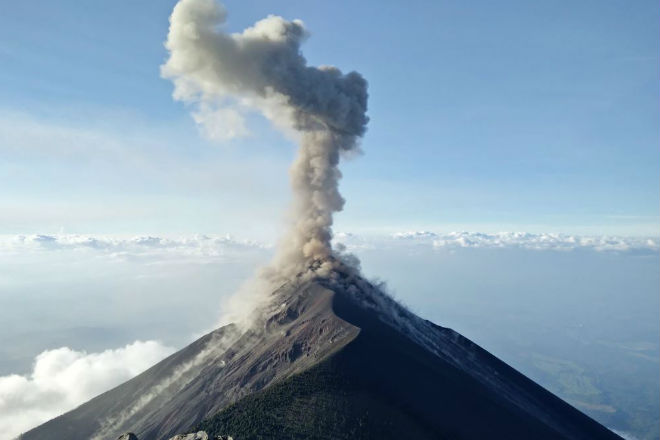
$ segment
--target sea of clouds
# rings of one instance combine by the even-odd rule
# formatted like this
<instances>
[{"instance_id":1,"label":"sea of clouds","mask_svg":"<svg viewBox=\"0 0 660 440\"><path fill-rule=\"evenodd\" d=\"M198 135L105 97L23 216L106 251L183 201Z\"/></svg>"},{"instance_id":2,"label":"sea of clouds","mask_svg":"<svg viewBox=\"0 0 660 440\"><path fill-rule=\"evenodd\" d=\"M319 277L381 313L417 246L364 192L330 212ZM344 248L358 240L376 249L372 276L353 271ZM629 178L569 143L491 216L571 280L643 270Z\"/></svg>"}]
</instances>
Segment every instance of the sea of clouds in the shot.
<instances>
[{"instance_id":1,"label":"sea of clouds","mask_svg":"<svg viewBox=\"0 0 660 440\"><path fill-rule=\"evenodd\" d=\"M657 253L660 248L660 239L651 237L605 236L582 236L567 234L545 233L508 232L488 233L463 231L442 233L427 231L404 231L385 236L361 235L346 233L337 233L335 240L342 243L350 249L375 248L386 246L429 246L436 249L451 249L462 248L485 249L513 249L563 251L589 250L599 252Z\"/></svg>"},{"instance_id":2,"label":"sea of clouds","mask_svg":"<svg viewBox=\"0 0 660 440\"><path fill-rule=\"evenodd\" d=\"M583 250L622 252L657 253L660 249L660 239L653 237L615 236L586 236L552 233L503 232L493 233L469 232L462 231L442 233L427 231L404 231L391 234L358 234L343 232L335 233L334 242L354 249L387 246L409 246L424 245L439 249L446 248L508 248L534 250L555 250L560 251ZM0 255L26 251L91 250L117 258L178 256L183 257L210 257L235 256L241 252L270 251L274 243L261 242L234 238L230 235L219 236L197 235L172 237L150 236L123 237L70 234L58 234L50 235L35 234L25 235L0 236Z\"/></svg>"}]
</instances>

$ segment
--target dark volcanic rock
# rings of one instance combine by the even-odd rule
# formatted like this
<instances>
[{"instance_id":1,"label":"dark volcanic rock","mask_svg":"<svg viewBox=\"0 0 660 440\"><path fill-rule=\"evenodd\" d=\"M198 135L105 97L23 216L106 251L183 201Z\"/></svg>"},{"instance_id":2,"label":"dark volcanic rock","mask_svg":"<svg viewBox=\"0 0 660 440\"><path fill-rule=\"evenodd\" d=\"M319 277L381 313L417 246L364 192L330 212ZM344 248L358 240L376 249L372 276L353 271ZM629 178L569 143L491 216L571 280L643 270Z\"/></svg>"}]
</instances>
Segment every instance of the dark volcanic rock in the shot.
<instances>
[{"instance_id":1,"label":"dark volcanic rock","mask_svg":"<svg viewBox=\"0 0 660 440\"><path fill-rule=\"evenodd\" d=\"M170 438L169 440L209 440L209 437L207 433L203 431L199 431L195 433L185 434L181 434ZM215 439L210 439L213 440Z\"/></svg>"},{"instance_id":2,"label":"dark volcanic rock","mask_svg":"<svg viewBox=\"0 0 660 440\"><path fill-rule=\"evenodd\" d=\"M232 436L217 435L219 436L210 436L204 431L199 431L195 433L185 434L181 434L170 438L169 440L233 440Z\"/></svg>"},{"instance_id":3,"label":"dark volcanic rock","mask_svg":"<svg viewBox=\"0 0 660 440\"><path fill-rule=\"evenodd\" d=\"M277 310L252 331L240 334L231 326L214 331L128 382L25 434L24 440L77 439L115 439L118 432L135 431L141 440L161 440L199 427L212 435L231 433L234 438L386 439L403 438L429 439L448 438L479 439L487 438L536 439L616 439L620 438L457 333L416 317L381 293L369 283L347 272L330 279L292 282L274 293Z\"/></svg>"},{"instance_id":4,"label":"dark volcanic rock","mask_svg":"<svg viewBox=\"0 0 660 440\"><path fill-rule=\"evenodd\" d=\"M195 433L185 434L180 434L170 438L169 440L233 440L232 436L228 436L220 435L211 437L204 431L199 431ZM122 435L116 440L138 440L138 437L133 433L127 433Z\"/></svg>"}]
</instances>

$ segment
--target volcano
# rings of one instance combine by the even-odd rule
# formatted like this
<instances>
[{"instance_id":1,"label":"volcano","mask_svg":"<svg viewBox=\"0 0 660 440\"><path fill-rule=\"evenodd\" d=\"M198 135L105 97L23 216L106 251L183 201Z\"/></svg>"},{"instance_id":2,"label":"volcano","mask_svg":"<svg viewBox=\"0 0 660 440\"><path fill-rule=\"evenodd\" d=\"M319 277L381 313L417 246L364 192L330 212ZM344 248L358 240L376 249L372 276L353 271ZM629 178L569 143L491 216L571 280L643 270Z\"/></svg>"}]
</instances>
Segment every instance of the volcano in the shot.
<instances>
[{"instance_id":1,"label":"volcano","mask_svg":"<svg viewBox=\"0 0 660 440\"><path fill-rule=\"evenodd\" d=\"M318 276L313 269L282 285L271 294L269 306L260 319L246 332L231 324L211 332L131 380L24 434L22 440L83 439L116 439L122 432L134 431L141 440L158 440L202 428L212 435L230 435L237 439L401 439L474 439L495 438L518 439L616 439L621 438L458 333L417 317L349 268Z\"/></svg>"}]
</instances>

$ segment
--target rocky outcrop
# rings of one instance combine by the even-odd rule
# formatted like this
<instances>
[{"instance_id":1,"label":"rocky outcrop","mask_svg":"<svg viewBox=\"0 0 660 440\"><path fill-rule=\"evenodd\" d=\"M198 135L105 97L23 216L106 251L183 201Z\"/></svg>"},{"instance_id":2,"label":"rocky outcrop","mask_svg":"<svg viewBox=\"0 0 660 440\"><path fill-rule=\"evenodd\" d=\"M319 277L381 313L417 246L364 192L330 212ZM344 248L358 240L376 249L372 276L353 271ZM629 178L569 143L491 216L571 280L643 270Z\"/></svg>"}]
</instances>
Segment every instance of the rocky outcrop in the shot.
<instances>
[{"instance_id":1,"label":"rocky outcrop","mask_svg":"<svg viewBox=\"0 0 660 440\"><path fill-rule=\"evenodd\" d=\"M209 438L208 434L204 431L198 431L200 432L185 434L180 434L170 438L169 440L209 440Z\"/></svg>"},{"instance_id":2,"label":"rocky outcrop","mask_svg":"<svg viewBox=\"0 0 660 440\"><path fill-rule=\"evenodd\" d=\"M230 436L215 436L211 438L205 431L201 431L194 433L176 435L168 440L235 440Z\"/></svg>"},{"instance_id":3,"label":"rocky outcrop","mask_svg":"<svg viewBox=\"0 0 660 440\"><path fill-rule=\"evenodd\" d=\"M180 434L170 438L169 440L235 440L230 436L223 436L225 435L211 437L204 431L198 431L200 432L185 434ZM139 440L137 436L133 432L123 434L116 440Z\"/></svg>"}]
</instances>

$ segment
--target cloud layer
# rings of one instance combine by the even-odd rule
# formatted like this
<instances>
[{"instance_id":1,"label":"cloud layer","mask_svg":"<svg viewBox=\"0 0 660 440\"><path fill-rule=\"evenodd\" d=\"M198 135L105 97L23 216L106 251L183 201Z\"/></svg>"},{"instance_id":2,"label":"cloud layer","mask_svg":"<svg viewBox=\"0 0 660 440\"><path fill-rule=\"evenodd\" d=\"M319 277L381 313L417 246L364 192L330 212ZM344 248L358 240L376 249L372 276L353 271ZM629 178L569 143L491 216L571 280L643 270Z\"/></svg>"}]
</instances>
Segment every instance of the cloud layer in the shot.
<instances>
[{"instance_id":1,"label":"cloud layer","mask_svg":"<svg viewBox=\"0 0 660 440\"><path fill-rule=\"evenodd\" d=\"M156 341L137 341L122 348L95 353L88 353L65 347L44 351L36 357L32 372L27 375L16 375L0 376L0 438L10 439L25 431L67 411L139 374L175 350Z\"/></svg>"},{"instance_id":2,"label":"cloud layer","mask_svg":"<svg viewBox=\"0 0 660 440\"><path fill-rule=\"evenodd\" d=\"M656 237L590 236L582 236L567 234L512 232L487 233L475 232L459 232L439 233L428 231L406 231L392 234L388 236L363 236L347 233L341 233L337 234L336 240L346 245L348 249L373 248L392 246L428 246L438 249L454 249L463 248L486 249L519 249L544 251L565 251L586 250L604 252L657 253L660 249L660 240Z\"/></svg>"},{"instance_id":3,"label":"cloud layer","mask_svg":"<svg viewBox=\"0 0 660 440\"><path fill-rule=\"evenodd\" d=\"M0 257L4 254L66 250L73 251L82 251L86 250L116 258L168 258L232 257L247 253L260 252L267 252L271 246L257 241L236 239L229 235L220 236L200 235L184 236L172 238L147 235L130 237L102 236L71 234L33 234L31 235L12 235L0 236Z\"/></svg>"},{"instance_id":4,"label":"cloud layer","mask_svg":"<svg viewBox=\"0 0 660 440\"><path fill-rule=\"evenodd\" d=\"M438 249L472 248L479 249L504 249L509 248L533 250L552 250L556 251L589 250L600 252L660 252L660 239L656 237L598 236L585 236L568 234L511 232L486 233L478 232L460 232L404 231L386 235L368 235L340 232L335 235L334 242L343 244L349 250L395 246L428 246ZM235 238L229 235L199 235L172 237L163 237L152 235L128 237L104 236L72 234L34 234L30 235L10 235L0 236L0 255L5 254L62 250L90 250L117 258L146 257L231 257L247 253L271 253L274 247L271 243Z\"/></svg>"}]
</instances>

